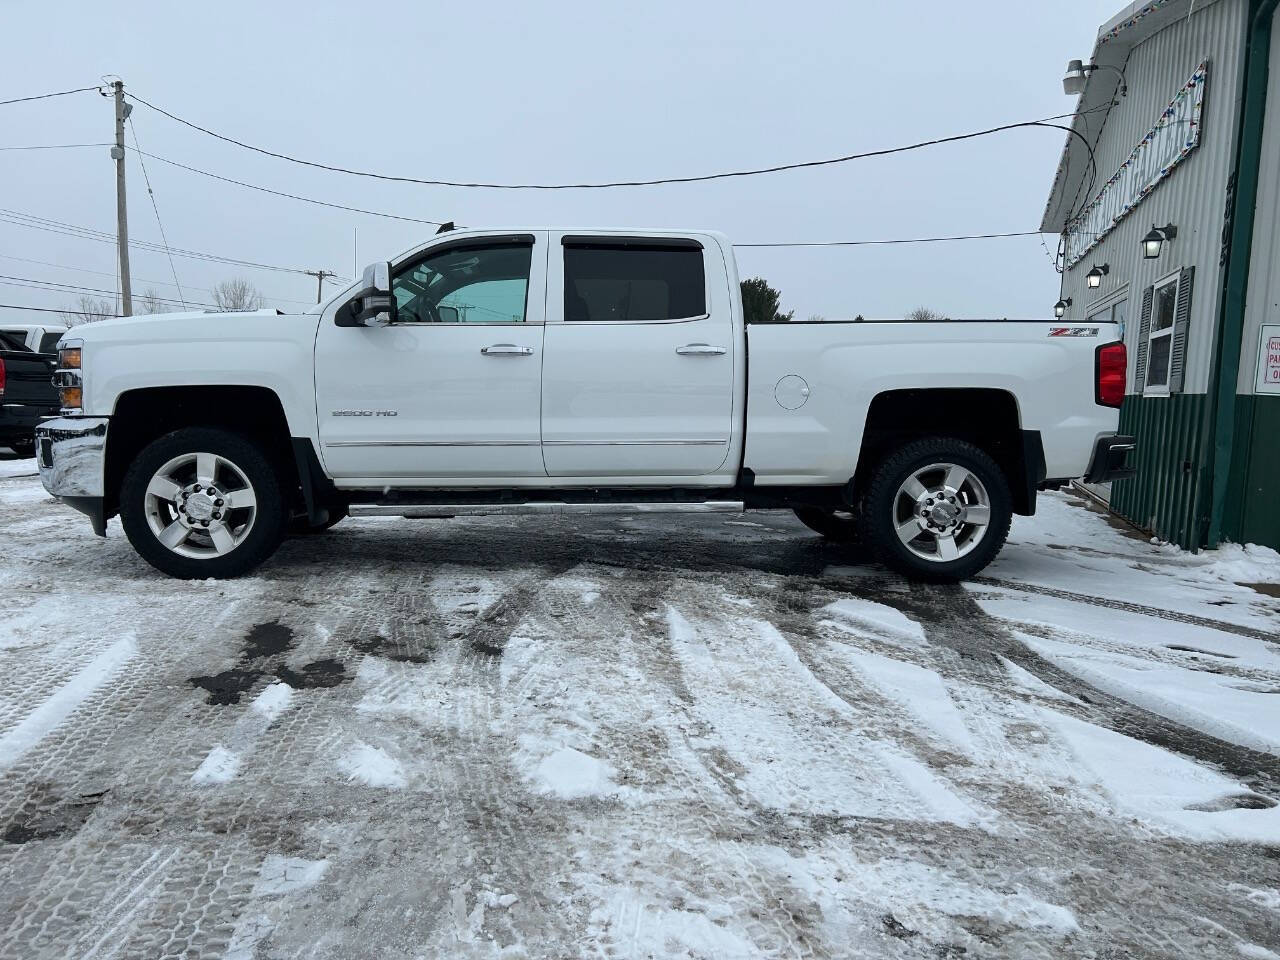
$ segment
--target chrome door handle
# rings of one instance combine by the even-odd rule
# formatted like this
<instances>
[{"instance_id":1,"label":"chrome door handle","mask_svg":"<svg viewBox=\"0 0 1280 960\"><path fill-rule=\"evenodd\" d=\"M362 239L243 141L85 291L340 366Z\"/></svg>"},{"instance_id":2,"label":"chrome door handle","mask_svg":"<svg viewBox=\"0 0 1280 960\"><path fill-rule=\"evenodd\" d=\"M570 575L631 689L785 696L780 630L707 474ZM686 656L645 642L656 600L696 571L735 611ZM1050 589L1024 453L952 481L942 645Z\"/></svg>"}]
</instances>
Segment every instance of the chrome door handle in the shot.
<instances>
[{"instance_id":1,"label":"chrome door handle","mask_svg":"<svg viewBox=\"0 0 1280 960\"><path fill-rule=\"evenodd\" d=\"M484 355L489 356L499 355L520 356L529 356L534 353L534 349L530 347L522 346L506 343L500 343L481 348L480 352Z\"/></svg>"},{"instance_id":2,"label":"chrome door handle","mask_svg":"<svg viewBox=\"0 0 1280 960\"><path fill-rule=\"evenodd\" d=\"M675 352L679 355L690 356L699 356L722 355L727 352L727 347L711 345L704 343L690 343L676 348Z\"/></svg>"}]
</instances>

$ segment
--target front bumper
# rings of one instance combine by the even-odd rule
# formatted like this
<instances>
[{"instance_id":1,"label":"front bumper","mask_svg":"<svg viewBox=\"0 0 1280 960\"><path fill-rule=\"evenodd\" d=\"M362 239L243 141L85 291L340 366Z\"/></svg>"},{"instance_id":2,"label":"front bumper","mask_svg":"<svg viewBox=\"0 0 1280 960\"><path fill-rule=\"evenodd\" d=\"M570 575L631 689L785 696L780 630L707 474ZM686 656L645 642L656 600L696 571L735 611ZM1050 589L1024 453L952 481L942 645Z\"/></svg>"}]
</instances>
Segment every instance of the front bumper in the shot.
<instances>
[{"instance_id":1,"label":"front bumper","mask_svg":"<svg viewBox=\"0 0 1280 960\"><path fill-rule=\"evenodd\" d=\"M1126 460L1128 453L1136 448L1136 440L1133 436L1112 435L1099 438L1096 443L1094 453L1087 471L1083 479L1088 483L1103 483L1135 477L1138 469L1127 465Z\"/></svg>"},{"instance_id":2,"label":"front bumper","mask_svg":"<svg viewBox=\"0 0 1280 960\"><path fill-rule=\"evenodd\" d=\"M60 418L38 425L35 430L37 449L37 464L43 486L50 494L89 516L98 535L105 535L105 458L108 423L107 418Z\"/></svg>"}]
</instances>

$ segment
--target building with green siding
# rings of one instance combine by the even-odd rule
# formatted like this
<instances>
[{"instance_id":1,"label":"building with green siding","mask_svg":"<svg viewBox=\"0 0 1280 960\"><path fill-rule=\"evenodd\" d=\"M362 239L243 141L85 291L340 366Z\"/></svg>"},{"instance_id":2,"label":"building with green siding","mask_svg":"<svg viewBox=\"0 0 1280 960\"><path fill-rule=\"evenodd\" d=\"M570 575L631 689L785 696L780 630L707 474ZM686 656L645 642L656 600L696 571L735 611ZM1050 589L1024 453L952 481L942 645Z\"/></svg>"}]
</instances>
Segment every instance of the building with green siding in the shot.
<instances>
[{"instance_id":1,"label":"building with green siding","mask_svg":"<svg viewBox=\"0 0 1280 960\"><path fill-rule=\"evenodd\" d=\"M1091 58L1069 66L1064 88L1080 94L1077 110L1057 171L1040 229L1058 235L1062 293L1054 311L1073 325L1105 320L1121 322L1129 358L1129 379L1120 430L1138 438L1130 462L1139 473L1102 491L1114 511L1161 538L1193 550L1226 540L1280 546L1280 24L1276 23L1277 0L1149 0L1131 4L1101 28Z\"/></svg>"}]
</instances>

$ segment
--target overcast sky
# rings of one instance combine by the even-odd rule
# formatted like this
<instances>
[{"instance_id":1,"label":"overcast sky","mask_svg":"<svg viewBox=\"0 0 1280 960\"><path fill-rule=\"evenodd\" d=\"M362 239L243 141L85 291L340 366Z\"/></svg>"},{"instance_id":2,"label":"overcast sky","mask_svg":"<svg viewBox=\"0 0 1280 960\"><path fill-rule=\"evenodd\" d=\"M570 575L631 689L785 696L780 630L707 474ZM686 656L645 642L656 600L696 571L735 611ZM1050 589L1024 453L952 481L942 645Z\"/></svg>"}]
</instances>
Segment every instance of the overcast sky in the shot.
<instances>
[{"instance_id":1,"label":"overcast sky","mask_svg":"<svg viewBox=\"0 0 1280 960\"><path fill-rule=\"evenodd\" d=\"M677 176L835 156L1066 112L1075 106L1059 83L1067 59L1089 56L1098 26L1120 8L1119 0L1040 5L1014 0L978 4L651 0L644 2L255 2L106 4L78 0L60 4L6 4L0 20L7 43L4 99L88 85L111 73L152 103L230 136L303 158L406 176L487 181L569 181ZM515 192L394 184L304 168L215 141L139 106L133 116L142 150L273 189L409 216L492 227L599 226L714 228L739 241L870 239L1032 230L1039 222L1065 133L1033 129L833 167L708 183L598 191ZM952 316L1046 317L1059 282L1039 237L924 245L739 251L742 276L765 275L799 317L898 316L921 304ZM147 161L157 203L171 245L282 266L352 272L420 242L433 228L318 207L245 189ZM114 168L105 148L0 152L6 208L114 233ZM112 289L115 267L112 245L0 223L0 274ZM112 138L111 102L86 93L3 108L5 145L99 142ZM314 301L314 278L178 259L177 272L191 299L208 300L206 288L237 275L247 277L281 308ZM135 157L129 157L130 234L145 241L161 239ZM176 296L164 254L133 251L134 289ZM62 307L74 295L0 286L0 302Z\"/></svg>"}]
</instances>

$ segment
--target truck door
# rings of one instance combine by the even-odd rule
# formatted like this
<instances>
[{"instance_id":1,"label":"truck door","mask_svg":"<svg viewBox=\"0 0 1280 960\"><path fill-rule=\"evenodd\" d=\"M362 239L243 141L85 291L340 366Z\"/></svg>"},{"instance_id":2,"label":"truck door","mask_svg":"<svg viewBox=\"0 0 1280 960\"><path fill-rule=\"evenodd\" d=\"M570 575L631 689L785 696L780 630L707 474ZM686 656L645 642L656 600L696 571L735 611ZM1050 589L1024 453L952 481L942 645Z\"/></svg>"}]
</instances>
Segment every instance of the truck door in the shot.
<instances>
[{"instance_id":1,"label":"truck door","mask_svg":"<svg viewBox=\"0 0 1280 960\"><path fill-rule=\"evenodd\" d=\"M545 306L546 233L469 236L442 240L392 266L391 284L398 306L398 322L382 328L337 327L333 319L340 300L326 309L317 334L315 364L318 423L324 466L335 479L385 480L391 486L432 479L546 477L541 457L539 413Z\"/></svg>"},{"instance_id":2,"label":"truck door","mask_svg":"<svg viewBox=\"0 0 1280 960\"><path fill-rule=\"evenodd\" d=\"M724 291L709 289L708 276L724 278L723 266L707 270L708 251L698 239L567 235L552 233L549 251L548 319L543 366L542 428L543 454L548 474L554 477L674 477L713 475L724 465L732 445L735 341L729 300Z\"/></svg>"}]
</instances>

